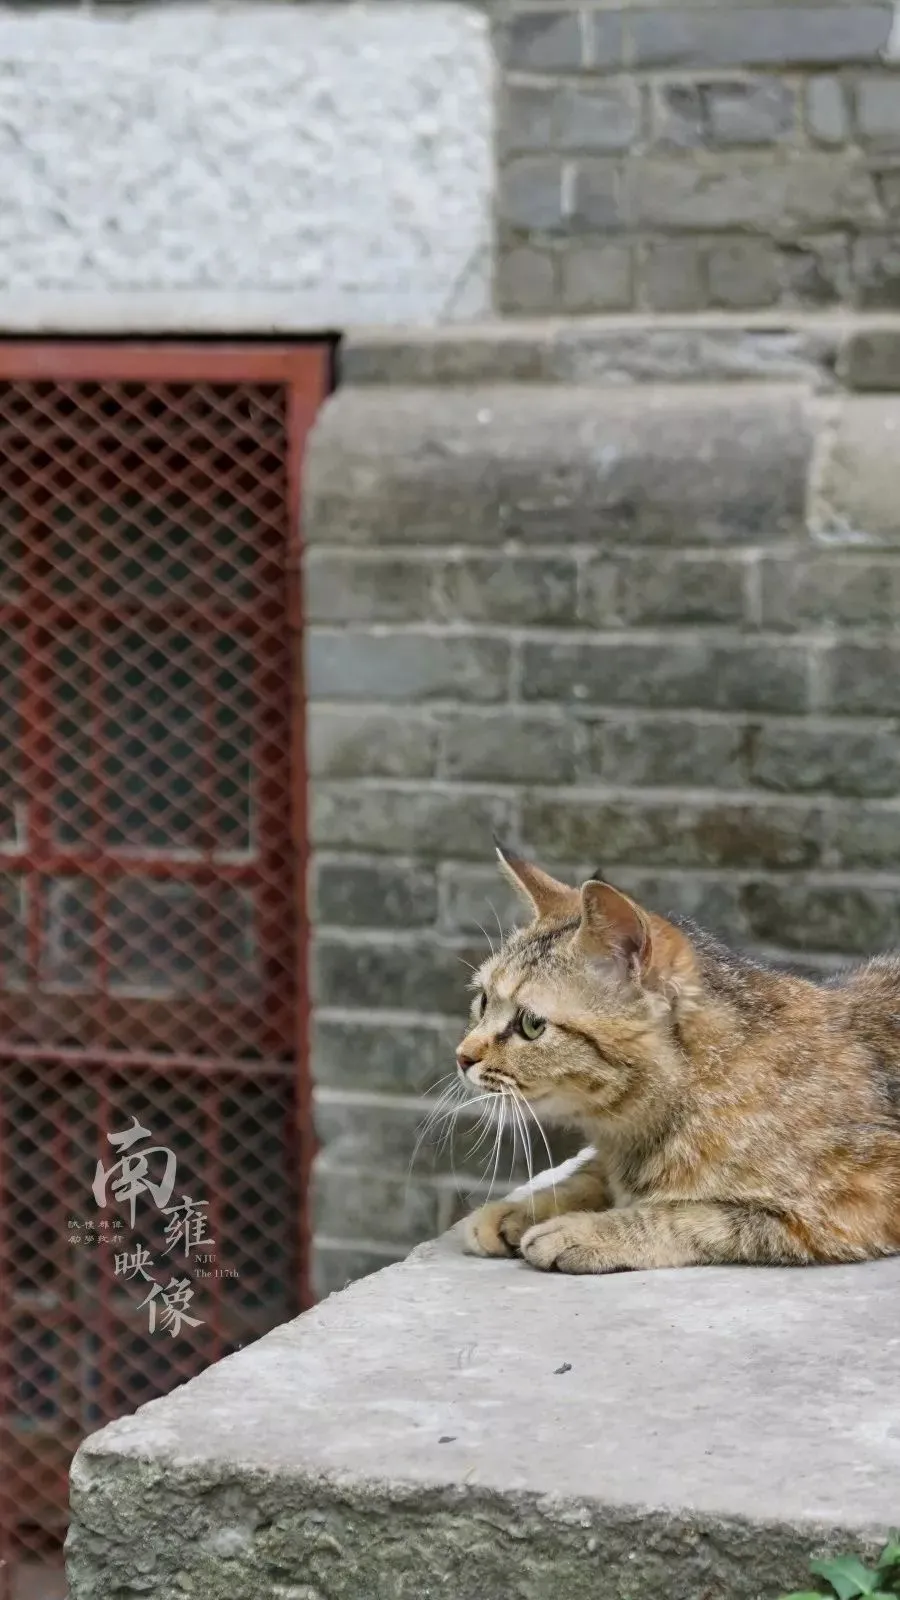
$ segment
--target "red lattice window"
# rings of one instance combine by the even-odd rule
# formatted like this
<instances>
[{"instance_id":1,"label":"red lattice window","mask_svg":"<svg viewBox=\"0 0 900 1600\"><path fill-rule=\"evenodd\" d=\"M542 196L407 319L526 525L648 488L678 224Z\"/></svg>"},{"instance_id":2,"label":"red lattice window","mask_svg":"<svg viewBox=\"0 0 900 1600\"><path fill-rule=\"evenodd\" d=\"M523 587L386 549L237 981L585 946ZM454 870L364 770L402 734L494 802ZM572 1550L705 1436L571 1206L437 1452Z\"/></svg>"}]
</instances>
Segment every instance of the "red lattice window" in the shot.
<instances>
[{"instance_id":1,"label":"red lattice window","mask_svg":"<svg viewBox=\"0 0 900 1600\"><path fill-rule=\"evenodd\" d=\"M70 1456L85 1433L167 1389L296 1312L307 1297L304 1195L311 1137L305 1088L304 781L299 649L298 526L302 445L327 385L326 347L0 345L0 1562L0 1600L60 1593L43 1567L59 1558Z\"/></svg>"}]
</instances>

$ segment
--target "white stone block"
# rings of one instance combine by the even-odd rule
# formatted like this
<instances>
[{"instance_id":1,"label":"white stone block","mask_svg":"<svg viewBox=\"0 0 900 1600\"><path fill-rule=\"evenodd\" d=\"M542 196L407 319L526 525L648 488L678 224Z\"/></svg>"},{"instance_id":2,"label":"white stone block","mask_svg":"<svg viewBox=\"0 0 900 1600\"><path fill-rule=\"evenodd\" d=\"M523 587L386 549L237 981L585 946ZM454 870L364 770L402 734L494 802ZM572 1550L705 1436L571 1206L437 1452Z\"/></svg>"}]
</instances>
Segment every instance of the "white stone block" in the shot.
<instances>
[{"instance_id":1,"label":"white stone block","mask_svg":"<svg viewBox=\"0 0 900 1600\"><path fill-rule=\"evenodd\" d=\"M0 214L0 323L21 327L65 318L63 296L111 297L101 321L114 330L118 303L125 323L172 324L181 302L191 323L207 295L233 302L226 322L239 326L241 298L250 297L254 324L337 329L349 323L431 322L480 314L489 307L492 197L492 56L486 18L465 4L392 1L372 4L150 8L112 13L8 12L0 15L0 160L4 201Z\"/></svg>"}]
</instances>

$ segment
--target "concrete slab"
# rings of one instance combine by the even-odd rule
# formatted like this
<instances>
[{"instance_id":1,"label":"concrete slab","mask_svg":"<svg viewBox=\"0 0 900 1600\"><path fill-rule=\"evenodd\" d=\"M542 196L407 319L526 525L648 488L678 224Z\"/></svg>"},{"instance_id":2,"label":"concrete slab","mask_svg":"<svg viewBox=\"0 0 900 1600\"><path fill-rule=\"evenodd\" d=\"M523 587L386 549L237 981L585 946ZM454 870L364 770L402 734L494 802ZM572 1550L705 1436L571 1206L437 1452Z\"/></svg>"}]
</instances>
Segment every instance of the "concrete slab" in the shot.
<instances>
[{"instance_id":1,"label":"concrete slab","mask_svg":"<svg viewBox=\"0 0 900 1600\"><path fill-rule=\"evenodd\" d=\"M762 1600L801 1584L809 1551L870 1546L897 1520L900 1497L900 1261L832 1269L702 1269L593 1278L543 1277L523 1265L465 1258L449 1237L337 1296L83 1444L72 1469L71 1600L114 1600L139 1593L189 1594L199 1600L420 1600L439 1593L453 1600L560 1597L570 1600Z\"/></svg>"}]
</instances>

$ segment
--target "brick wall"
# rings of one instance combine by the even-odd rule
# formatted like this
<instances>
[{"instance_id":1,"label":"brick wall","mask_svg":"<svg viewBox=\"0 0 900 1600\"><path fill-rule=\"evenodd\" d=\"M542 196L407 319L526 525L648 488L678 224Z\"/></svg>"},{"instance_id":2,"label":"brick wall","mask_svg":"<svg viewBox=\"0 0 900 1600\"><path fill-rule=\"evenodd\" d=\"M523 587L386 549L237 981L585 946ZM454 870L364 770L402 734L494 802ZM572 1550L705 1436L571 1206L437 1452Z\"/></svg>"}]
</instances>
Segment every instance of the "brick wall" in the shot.
<instances>
[{"instance_id":1,"label":"brick wall","mask_svg":"<svg viewBox=\"0 0 900 1600\"><path fill-rule=\"evenodd\" d=\"M818 971L900 941L900 648L897 643L900 398L822 393L834 352L810 388L794 383L695 385L480 384L464 349L440 356L465 384L415 388L416 358L399 353L403 384L345 387L328 403L310 457L307 566L316 1020L314 1062L322 1152L316 1181L320 1287L333 1287L450 1222L462 1203L447 1157L427 1146L406 1182L425 1090L449 1069L464 1013L466 969L514 909L492 862L491 832L524 845L563 875L584 876L596 865L658 910L687 913L744 948ZM546 345L518 358L534 378L554 370ZM863 383L880 364L862 340L855 369ZM478 1175L483 1165L461 1147L455 1154L460 1171ZM354 358L355 372L377 378L377 364ZM433 351L419 351L419 371L433 370ZM598 346L586 366L602 372Z\"/></svg>"},{"instance_id":2,"label":"brick wall","mask_svg":"<svg viewBox=\"0 0 900 1600\"><path fill-rule=\"evenodd\" d=\"M651 1L603 0L599 6L507 4L498 15L496 34L501 63L498 298L501 309L516 312L732 309L842 302L869 308L900 304L900 42L892 5L864 0L772 0L768 5L737 0Z\"/></svg>"},{"instance_id":3,"label":"brick wall","mask_svg":"<svg viewBox=\"0 0 900 1600\"><path fill-rule=\"evenodd\" d=\"M86 201L77 167L68 168L69 124L93 118L97 148L109 143L109 118L122 88L122 60L110 56L112 4L97 0L42 5L16 0L10 14L29 15L28 36L5 29L13 111L26 155L34 96L54 107L42 137L53 150L54 205L43 205L33 182L20 183L14 199L24 210L5 253L6 288L29 291L200 290L219 282L270 289L293 285L311 325L468 318L483 314L493 292L495 308L512 313L729 310L838 304L875 308L900 304L900 14L896 0L569 0L460 0L460 8L488 11L498 61L495 261L490 246L489 74L462 57L449 75L456 92L443 102L435 84L401 108L379 215L361 204L346 161L295 160L324 117L350 128L368 56L339 42L310 79L315 115L306 117L287 53L273 44L272 13L261 19L256 0L232 8L228 25L243 41L224 66L195 7L179 45L212 109L201 125L205 154L234 146L234 104L241 105L241 77L228 77L252 40L259 61L274 50L279 60L263 68L277 101L280 89L297 127L265 129L256 111L238 122L254 131L242 160L217 160L228 184L184 211L183 136L162 141L165 165L129 187L144 148L114 141L107 154L121 191L108 221L110 178L95 205ZM363 286L333 270L319 283L322 217L333 213L329 250L347 229L359 243L367 214L380 239L379 250L350 249L351 263L367 262ZM78 12L77 49L89 51L96 88L84 112L81 77L73 83L52 59L47 30L73 26L63 12ZM403 24L427 64L445 60L440 39L447 9L420 0ZM137 1L142 37L135 47L137 64L172 50L167 31L177 7ZM248 188L257 199L280 162L293 179L262 205L257 229L239 226L254 160L260 169ZM455 220L424 248L420 219L439 213ZM157 211L170 219L162 241L154 224L137 255L130 245ZM402 148L424 106L432 119L404 158ZM418 192L419 226L407 234L410 195ZM304 0L282 0L286 23ZM335 0L324 33L347 9ZM370 287L379 260L388 286ZM369 27L394 1L372 6ZM317 100L319 77L335 91Z\"/></svg>"}]
</instances>

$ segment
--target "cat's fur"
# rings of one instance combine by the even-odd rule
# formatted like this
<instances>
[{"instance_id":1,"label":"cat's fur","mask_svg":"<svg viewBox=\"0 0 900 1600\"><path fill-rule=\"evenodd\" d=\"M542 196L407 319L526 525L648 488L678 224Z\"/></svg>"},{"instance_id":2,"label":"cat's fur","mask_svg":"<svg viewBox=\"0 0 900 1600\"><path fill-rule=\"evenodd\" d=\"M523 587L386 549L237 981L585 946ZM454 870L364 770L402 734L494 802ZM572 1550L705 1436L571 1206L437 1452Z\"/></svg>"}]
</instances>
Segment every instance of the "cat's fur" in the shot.
<instances>
[{"instance_id":1,"label":"cat's fur","mask_svg":"<svg viewBox=\"0 0 900 1600\"><path fill-rule=\"evenodd\" d=\"M467 1218L462 1230L467 1250L487 1257L519 1253L536 1268L582 1273L727 1262L783 1264L854 1261L900 1252L900 957L879 957L836 982L821 985L760 967L729 952L698 930L652 915L600 880L574 890L506 851L500 860L533 909L532 924L512 935L480 970L471 1028L459 1047L460 1070L478 1094L514 1089L545 1119L582 1130L591 1146L553 1182L487 1205ZM530 1042L514 1030L522 1011L547 1022L541 1037Z\"/></svg>"}]
</instances>

